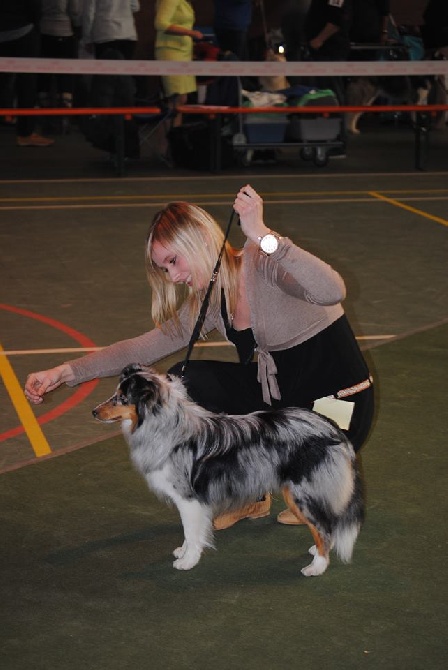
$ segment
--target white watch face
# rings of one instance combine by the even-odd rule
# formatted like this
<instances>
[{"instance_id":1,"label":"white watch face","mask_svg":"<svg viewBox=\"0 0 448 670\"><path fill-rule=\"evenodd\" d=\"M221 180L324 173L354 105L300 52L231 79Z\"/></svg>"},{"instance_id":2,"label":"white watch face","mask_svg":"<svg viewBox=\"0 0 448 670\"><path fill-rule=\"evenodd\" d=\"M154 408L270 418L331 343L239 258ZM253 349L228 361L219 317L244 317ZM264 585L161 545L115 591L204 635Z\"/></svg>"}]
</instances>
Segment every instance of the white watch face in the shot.
<instances>
[{"instance_id":1,"label":"white watch face","mask_svg":"<svg viewBox=\"0 0 448 670\"><path fill-rule=\"evenodd\" d=\"M272 234L266 234L260 241L260 247L265 254L271 254L277 250L278 246L278 241L277 237Z\"/></svg>"}]
</instances>

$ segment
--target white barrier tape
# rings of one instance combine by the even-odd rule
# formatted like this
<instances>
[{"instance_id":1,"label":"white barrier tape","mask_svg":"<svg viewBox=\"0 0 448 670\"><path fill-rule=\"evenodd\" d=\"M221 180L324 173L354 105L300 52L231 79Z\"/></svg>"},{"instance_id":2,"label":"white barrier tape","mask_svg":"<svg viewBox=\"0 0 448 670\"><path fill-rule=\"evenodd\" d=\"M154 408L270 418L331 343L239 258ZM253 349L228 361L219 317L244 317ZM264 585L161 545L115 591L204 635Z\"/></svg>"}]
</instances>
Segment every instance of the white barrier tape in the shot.
<instances>
[{"instance_id":1,"label":"white barrier tape","mask_svg":"<svg viewBox=\"0 0 448 670\"><path fill-rule=\"evenodd\" d=\"M147 75L155 76L188 74L199 76L284 76L358 76L439 75L448 76L448 60L432 61L387 61L311 62L283 62L201 61L180 62L172 61L138 60L50 59L1 57L0 62L0 72L87 74L100 74Z\"/></svg>"}]
</instances>

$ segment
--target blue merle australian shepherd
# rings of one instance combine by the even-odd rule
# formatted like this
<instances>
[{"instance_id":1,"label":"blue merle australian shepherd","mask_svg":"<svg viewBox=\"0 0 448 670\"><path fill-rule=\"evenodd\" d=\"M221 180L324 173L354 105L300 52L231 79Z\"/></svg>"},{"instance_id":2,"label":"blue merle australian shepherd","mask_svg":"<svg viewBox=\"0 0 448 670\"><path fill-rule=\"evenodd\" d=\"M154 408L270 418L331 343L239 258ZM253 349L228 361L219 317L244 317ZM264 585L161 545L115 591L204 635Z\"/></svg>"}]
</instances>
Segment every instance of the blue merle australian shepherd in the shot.
<instances>
[{"instance_id":1,"label":"blue merle australian shepherd","mask_svg":"<svg viewBox=\"0 0 448 670\"><path fill-rule=\"evenodd\" d=\"M360 478L353 449L343 432L329 420L314 412L297 408L261 411L241 416L216 414L206 410L190 400L181 379L160 374L150 367L131 365L123 370L117 390L113 396L93 410L94 418L106 422L120 421L125 438L129 445L131 460L155 494L174 503L179 510L184 532L184 544L174 551L174 567L180 570L189 570L197 564L205 547L212 546L212 519L218 515L260 500L268 491L281 492L287 504L296 516L309 526L315 543L310 550L314 560L301 571L306 576L321 575L329 565L329 553L333 546L342 561L349 562L363 520L363 502Z\"/></svg>"}]
</instances>

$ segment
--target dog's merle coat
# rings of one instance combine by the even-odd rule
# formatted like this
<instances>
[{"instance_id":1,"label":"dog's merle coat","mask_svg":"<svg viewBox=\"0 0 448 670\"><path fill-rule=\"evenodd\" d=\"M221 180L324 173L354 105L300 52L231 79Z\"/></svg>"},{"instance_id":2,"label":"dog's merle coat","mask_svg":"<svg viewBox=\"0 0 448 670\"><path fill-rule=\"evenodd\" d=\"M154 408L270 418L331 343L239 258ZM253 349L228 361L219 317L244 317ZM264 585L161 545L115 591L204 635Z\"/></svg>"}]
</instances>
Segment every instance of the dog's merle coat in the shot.
<instances>
[{"instance_id":1,"label":"dog's merle coat","mask_svg":"<svg viewBox=\"0 0 448 670\"><path fill-rule=\"evenodd\" d=\"M315 543L310 551L314 556L312 563L301 571L306 575L317 575L324 572L329 562L329 552L333 545L341 560L349 562L363 517L361 482L352 446L342 431L331 421L314 412L297 408L263 411L241 416L214 414L191 401L180 379L156 373L152 368L133 364L124 369L115 395L93 410L93 415L101 421L121 421L123 433L129 445L132 462L145 478L150 488L160 497L169 499L177 506L183 523L185 539L184 544L174 552L176 569L189 569L198 563L204 547L212 545L212 519L222 513L257 501L268 491L281 491L290 509L310 527Z\"/></svg>"}]
</instances>

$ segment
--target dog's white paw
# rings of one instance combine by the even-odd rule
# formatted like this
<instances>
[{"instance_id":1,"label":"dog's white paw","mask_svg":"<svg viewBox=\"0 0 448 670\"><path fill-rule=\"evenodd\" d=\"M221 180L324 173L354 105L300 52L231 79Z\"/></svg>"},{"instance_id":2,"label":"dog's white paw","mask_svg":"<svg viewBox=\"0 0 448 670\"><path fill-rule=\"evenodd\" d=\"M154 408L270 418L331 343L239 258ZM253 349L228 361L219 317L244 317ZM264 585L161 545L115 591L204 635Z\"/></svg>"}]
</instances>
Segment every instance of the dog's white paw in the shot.
<instances>
[{"instance_id":1,"label":"dog's white paw","mask_svg":"<svg viewBox=\"0 0 448 670\"><path fill-rule=\"evenodd\" d=\"M312 545L309 549L308 552L313 556L315 556L317 553L317 549L316 545Z\"/></svg>"},{"instance_id":2,"label":"dog's white paw","mask_svg":"<svg viewBox=\"0 0 448 670\"><path fill-rule=\"evenodd\" d=\"M173 568L180 570L189 570L193 568L198 563L200 558L200 554L186 554L173 562Z\"/></svg>"},{"instance_id":3,"label":"dog's white paw","mask_svg":"<svg viewBox=\"0 0 448 670\"><path fill-rule=\"evenodd\" d=\"M176 558L182 558L185 553L186 549L186 547L184 543L182 546L176 548L173 552L173 556Z\"/></svg>"},{"instance_id":4,"label":"dog's white paw","mask_svg":"<svg viewBox=\"0 0 448 670\"><path fill-rule=\"evenodd\" d=\"M329 562L328 558L327 558L316 553L312 563L305 567L301 571L304 576L318 576L324 573L328 566Z\"/></svg>"}]
</instances>

